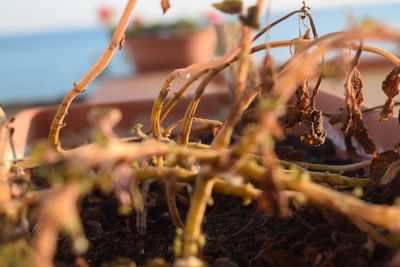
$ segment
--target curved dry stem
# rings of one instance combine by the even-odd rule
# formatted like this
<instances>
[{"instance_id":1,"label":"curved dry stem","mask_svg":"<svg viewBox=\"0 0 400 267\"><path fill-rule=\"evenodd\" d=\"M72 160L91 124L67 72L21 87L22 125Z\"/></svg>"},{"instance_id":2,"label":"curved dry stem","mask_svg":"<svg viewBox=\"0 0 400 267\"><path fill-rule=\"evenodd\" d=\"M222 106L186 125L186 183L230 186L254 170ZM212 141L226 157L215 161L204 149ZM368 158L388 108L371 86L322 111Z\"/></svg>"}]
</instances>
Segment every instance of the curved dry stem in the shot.
<instances>
[{"instance_id":1,"label":"curved dry stem","mask_svg":"<svg viewBox=\"0 0 400 267\"><path fill-rule=\"evenodd\" d=\"M249 91L245 97L243 97L242 101L235 104L231 109L227 119L213 140L211 146L212 149L220 150L225 148L229 145L232 134L235 126L242 116L245 111L255 98L259 94L261 90L261 86L256 86L253 90Z\"/></svg>"},{"instance_id":2,"label":"curved dry stem","mask_svg":"<svg viewBox=\"0 0 400 267\"><path fill-rule=\"evenodd\" d=\"M199 123L211 125L215 127L215 128L220 127L223 123L217 120L206 119L194 117L193 120L193 122L197 122ZM182 120L177 121L169 126L165 129L164 134L165 137L169 137L174 129L180 125L181 125L184 120L185 119L180 119Z\"/></svg>"},{"instance_id":3,"label":"curved dry stem","mask_svg":"<svg viewBox=\"0 0 400 267\"><path fill-rule=\"evenodd\" d=\"M287 175L292 175L297 173L300 171L307 174L313 182L320 183L325 183L329 184L333 186L358 187L368 187L376 183L370 178L365 178L351 177L345 176L338 174L323 172L317 172L307 171L303 169L298 169L296 165L293 164L289 167L293 168L290 170L280 170L280 173ZM261 181L265 175L265 168L261 167L253 162L249 161L243 164L238 170L243 176L257 181Z\"/></svg>"},{"instance_id":4,"label":"curved dry stem","mask_svg":"<svg viewBox=\"0 0 400 267\"><path fill-rule=\"evenodd\" d=\"M298 13L303 12L303 9L299 9L299 10L294 11L277 20L270 24L265 27L256 34L253 39L253 42L257 40L259 38L265 33L271 29L273 27L283 21L287 19L293 15Z\"/></svg>"},{"instance_id":5,"label":"curved dry stem","mask_svg":"<svg viewBox=\"0 0 400 267\"><path fill-rule=\"evenodd\" d=\"M241 46L238 46L224 55L224 56L216 60L206 63L197 63L189 66L183 69L179 69L175 70L168 75L167 80L173 80L180 76L182 76L190 74L196 72L200 72L205 70L209 70L214 68L218 68L218 67L231 61L238 55L241 50Z\"/></svg>"},{"instance_id":6,"label":"curved dry stem","mask_svg":"<svg viewBox=\"0 0 400 267\"><path fill-rule=\"evenodd\" d=\"M214 185L216 182L216 174L209 168L203 168L203 171L197 178L191 204L187 216L186 227L183 236L183 248L182 254L183 258L187 258L193 256L198 256L199 249L200 245L199 241L201 240L201 227L203 220L208 201L211 197Z\"/></svg>"},{"instance_id":7,"label":"curved dry stem","mask_svg":"<svg viewBox=\"0 0 400 267\"><path fill-rule=\"evenodd\" d=\"M168 77L168 79L174 79L178 76L185 75L195 72L207 70L217 67L221 65L229 62L235 57L237 57L241 49L241 45L240 44L220 58L207 63L198 63L194 64L182 69L178 69L173 71ZM302 12L304 12L304 8L297 10L290 13L268 25L260 31L253 37L252 42L256 41L260 37L266 32L276 25L280 23L293 15ZM262 1L258 1L257 4L261 11Z\"/></svg>"},{"instance_id":8,"label":"curved dry stem","mask_svg":"<svg viewBox=\"0 0 400 267\"><path fill-rule=\"evenodd\" d=\"M190 131L193 121L194 116L201 97L204 92L206 87L217 74L225 68L227 64L224 65L219 67L220 68L210 70L207 75L202 81L199 85L185 113L183 121L181 125L181 129L178 136L178 143L184 145L188 144L189 140Z\"/></svg>"},{"instance_id":9,"label":"curved dry stem","mask_svg":"<svg viewBox=\"0 0 400 267\"><path fill-rule=\"evenodd\" d=\"M160 119L163 105L171 86L174 79L167 79L164 83L162 88L159 94L154 102L152 109L151 120L151 130L153 134L154 137L158 140L162 140L161 127L161 123Z\"/></svg>"},{"instance_id":10,"label":"curved dry stem","mask_svg":"<svg viewBox=\"0 0 400 267\"><path fill-rule=\"evenodd\" d=\"M76 96L83 92L89 83L94 79L103 71L110 61L116 50L120 46L122 39L123 41L125 31L128 24L129 18L133 10L137 0L130 0L127 4L116 29L110 42L108 46L95 64L83 77L78 83L74 83L73 89L64 97L51 124L49 136L49 144L53 147L58 151L62 151L61 144L59 140L59 134L61 129L64 125L64 119L73 100Z\"/></svg>"},{"instance_id":11,"label":"curved dry stem","mask_svg":"<svg viewBox=\"0 0 400 267\"><path fill-rule=\"evenodd\" d=\"M362 48L363 51L379 55L385 58L391 62L395 65L400 65L400 59L396 56L388 51L377 47L365 45ZM341 48L350 49L354 51L358 51L359 45L352 43L350 44L338 44L337 48ZM301 39L297 39L296 42L301 45L309 44L313 42L313 40ZM343 32L337 32L340 33L345 33ZM334 36L333 36L331 37L336 37Z\"/></svg>"},{"instance_id":12,"label":"curved dry stem","mask_svg":"<svg viewBox=\"0 0 400 267\"><path fill-rule=\"evenodd\" d=\"M167 201L168 210L170 211L170 216L171 214L172 221L176 227L183 229L184 228L184 224L180 216L176 203L176 196L174 188L173 188L175 184L171 181L166 181L165 184L166 195Z\"/></svg>"},{"instance_id":13,"label":"curved dry stem","mask_svg":"<svg viewBox=\"0 0 400 267\"><path fill-rule=\"evenodd\" d=\"M400 215L400 207L383 205L371 204L350 195L333 190L325 186L319 185L309 180L308 178L313 179L312 173L301 171L279 171L278 176L283 183L286 189L303 193L314 203L325 206L342 213L350 217L358 217L370 223L384 227L394 232L400 232L400 222L398 219ZM238 171L242 172L246 177L260 179L263 177L264 169L256 164L249 164Z\"/></svg>"},{"instance_id":14,"label":"curved dry stem","mask_svg":"<svg viewBox=\"0 0 400 267\"><path fill-rule=\"evenodd\" d=\"M235 77L236 78L235 83L235 87L234 102L239 103L243 96L246 85L249 67L249 57L251 50L251 44L253 40L252 36L254 31L253 29L243 24L242 29L242 34L240 46L242 48L239 55L238 64L238 68L237 73Z\"/></svg>"},{"instance_id":15,"label":"curved dry stem","mask_svg":"<svg viewBox=\"0 0 400 267\"><path fill-rule=\"evenodd\" d=\"M162 109L160 116L160 123L162 123L167 116L178 101L184 94L191 85L207 72L207 69L203 71L195 74L191 76L191 77L184 85L181 89L176 92L172 98Z\"/></svg>"},{"instance_id":16,"label":"curved dry stem","mask_svg":"<svg viewBox=\"0 0 400 267\"><path fill-rule=\"evenodd\" d=\"M293 163L303 168L310 170L322 171L337 172L343 172L352 171L368 167L371 163L372 162L368 160L357 163L342 165L336 165L318 164L310 163L295 161L287 162L287 163L291 164ZM284 165L288 165L284 163L286 162L285 161L279 161Z\"/></svg>"},{"instance_id":17,"label":"curved dry stem","mask_svg":"<svg viewBox=\"0 0 400 267\"><path fill-rule=\"evenodd\" d=\"M370 27L366 28L358 28L351 30L332 33L323 36L307 44L303 47L303 51L296 54L280 72L280 74L287 72L280 80L276 87L276 91L280 96L280 103L286 103L293 93L296 84L305 77L310 77L315 70L311 66L315 66L315 61L320 56L335 48L339 47L349 40L357 40L361 39L365 40L370 39L391 39L395 40L400 39L400 34L389 30L383 27ZM307 50L317 45L316 49L306 54Z\"/></svg>"}]
</instances>

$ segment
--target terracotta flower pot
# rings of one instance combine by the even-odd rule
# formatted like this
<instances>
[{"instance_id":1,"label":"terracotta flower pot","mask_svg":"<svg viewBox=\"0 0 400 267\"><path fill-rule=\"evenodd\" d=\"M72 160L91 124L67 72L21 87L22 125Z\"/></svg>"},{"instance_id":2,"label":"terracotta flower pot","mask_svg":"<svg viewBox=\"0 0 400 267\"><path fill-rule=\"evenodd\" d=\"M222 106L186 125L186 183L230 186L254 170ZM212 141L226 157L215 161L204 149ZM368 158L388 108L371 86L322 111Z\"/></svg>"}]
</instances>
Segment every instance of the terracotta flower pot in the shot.
<instances>
[{"instance_id":1,"label":"terracotta flower pot","mask_svg":"<svg viewBox=\"0 0 400 267\"><path fill-rule=\"evenodd\" d=\"M60 131L60 139L64 148L72 148L90 142L90 126L88 120L88 114L90 110L95 107L114 107L120 109L123 115L121 120L115 129L116 133L122 137L131 136L130 129L134 126L139 123L143 124L146 132L149 128L151 111L154 100L135 100L137 101L119 102L104 104L91 104L85 103L72 105L65 120L66 126ZM12 139L18 159L28 153L34 145L41 141L45 141L49 134L50 125L58 107L54 106L52 107L40 107L25 110L16 115L15 120L13 125L15 130ZM205 94L203 99L200 103L196 114L200 117L220 120L225 118L230 101L227 95L223 93ZM182 118L189 102L191 98L184 98L175 107L165 121L166 126Z\"/></svg>"},{"instance_id":2,"label":"terracotta flower pot","mask_svg":"<svg viewBox=\"0 0 400 267\"><path fill-rule=\"evenodd\" d=\"M164 38L155 35L134 37L128 36L126 40L126 46L127 52L139 72L150 71L164 69L170 70L185 67L185 66L199 62L206 62L212 59L215 52L216 36L214 29L210 27L205 29L195 30L180 34L177 34Z\"/></svg>"},{"instance_id":3,"label":"terracotta flower pot","mask_svg":"<svg viewBox=\"0 0 400 267\"><path fill-rule=\"evenodd\" d=\"M136 124L140 123L144 124L145 129L148 129L150 116L153 100L142 100L138 101L121 102L109 104L77 104L72 106L66 119L67 126L61 130L61 142L68 147L74 147L89 141L90 126L88 125L87 115L90 109L94 107L108 107L112 106L120 109L123 114L123 118L116 128L117 133L122 137L130 134L129 129ZM14 123L15 133L13 136L13 142L17 153L17 157L21 157L29 152L30 148L41 140L45 140L49 133L50 125L56 111L56 107L46 107L44 108L36 108L25 110L17 115ZM392 117L385 121L377 121L379 111L374 111L365 114L364 118L369 128L369 133L374 139L380 151L384 151L393 149L393 145L400 142L400 127L396 117ZM226 116L230 102L228 95L221 93L204 95L197 111L196 116L207 118L223 120ZM337 113L344 105L343 96L338 95L328 91L321 90L316 99L316 108L327 113ZM332 140L337 147L339 151L345 151L344 141L339 125L335 126L330 125L327 118L324 118L324 126L328 133L328 137ZM186 98L181 100L165 122L166 125L182 118L190 98ZM364 104L363 108L368 108Z\"/></svg>"}]
</instances>

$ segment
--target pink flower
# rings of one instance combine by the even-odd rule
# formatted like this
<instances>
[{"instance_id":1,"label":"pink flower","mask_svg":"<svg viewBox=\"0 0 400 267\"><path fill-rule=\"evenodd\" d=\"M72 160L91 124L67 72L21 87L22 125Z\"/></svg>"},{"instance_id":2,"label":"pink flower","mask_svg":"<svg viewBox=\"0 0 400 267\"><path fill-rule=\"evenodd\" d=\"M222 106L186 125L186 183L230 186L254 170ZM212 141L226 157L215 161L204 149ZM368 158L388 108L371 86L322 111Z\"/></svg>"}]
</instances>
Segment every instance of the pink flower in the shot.
<instances>
[{"instance_id":1,"label":"pink flower","mask_svg":"<svg viewBox=\"0 0 400 267\"><path fill-rule=\"evenodd\" d=\"M108 25L112 24L112 21L115 14L115 10L110 7L103 6L98 9L98 14L99 18L104 24Z\"/></svg>"},{"instance_id":2,"label":"pink flower","mask_svg":"<svg viewBox=\"0 0 400 267\"><path fill-rule=\"evenodd\" d=\"M216 12L212 11L210 11L206 13L206 17L208 21L214 24L222 24L224 21L224 17L220 14Z\"/></svg>"}]
</instances>

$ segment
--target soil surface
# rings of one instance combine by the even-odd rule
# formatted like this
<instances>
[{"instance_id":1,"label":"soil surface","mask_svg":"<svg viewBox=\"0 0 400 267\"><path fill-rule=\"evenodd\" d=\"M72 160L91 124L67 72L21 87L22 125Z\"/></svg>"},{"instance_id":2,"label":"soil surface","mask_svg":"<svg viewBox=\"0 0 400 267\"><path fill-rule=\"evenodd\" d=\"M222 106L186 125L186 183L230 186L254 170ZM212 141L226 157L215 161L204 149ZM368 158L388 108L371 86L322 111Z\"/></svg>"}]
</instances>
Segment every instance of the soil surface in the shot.
<instances>
[{"instance_id":1,"label":"soil surface","mask_svg":"<svg viewBox=\"0 0 400 267\"><path fill-rule=\"evenodd\" d=\"M243 200L235 197L213 194L214 204L208 207L203 228L206 235L206 242L203 253L204 259L209 265L218 267L227 266L343 266L400 266L400 255L396 249L384 247L372 241L345 217L325 208L310 206L298 208L292 206L292 217L285 219L277 219L257 211L257 202L244 207ZM147 230L145 235L140 235L135 228L135 212L126 217L118 215L118 203L116 199L97 192L82 201L81 213L87 237L91 247L84 257L91 266L100 266L105 263L121 258L129 258L139 266L143 266L151 259L158 257L170 262L174 260L173 243L176 236L176 230L171 221L161 185L154 182L150 189L150 197L155 204L148 209ZM335 155L334 147L329 141L321 147L313 148L301 144L291 137L277 145L277 152L281 157L312 162L335 164L351 163L351 161L339 159ZM76 261L76 256L71 252L69 239L60 238L56 261L59 266L72 266ZM371 200L371 195L377 196L383 193L375 190L370 192L365 192L365 198ZM183 219L188 205L177 202Z\"/></svg>"}]
</instances>

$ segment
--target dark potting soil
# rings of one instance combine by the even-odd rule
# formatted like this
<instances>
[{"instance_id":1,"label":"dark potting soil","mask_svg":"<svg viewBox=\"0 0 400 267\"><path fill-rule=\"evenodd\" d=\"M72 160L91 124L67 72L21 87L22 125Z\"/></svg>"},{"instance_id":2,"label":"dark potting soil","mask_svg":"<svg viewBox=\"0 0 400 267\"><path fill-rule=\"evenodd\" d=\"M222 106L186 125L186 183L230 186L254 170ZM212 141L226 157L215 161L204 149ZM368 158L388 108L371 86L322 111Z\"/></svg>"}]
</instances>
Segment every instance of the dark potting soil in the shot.
<instances>
[{"instance_id":1,"label":"dark potting soil","mask_svg":"<svg viewBox=\"0 0 400 267\"><path fill-rule=\"evenodd\" d=\"M257 211L257 202L244 206L242 198L213 194L214 204L208 207L203 230L206 236L206 242L203 252L203 258L211 266L221 267L240 266L347 266L396 266L394 259L400 260L400 255L396 249L384 247L372 241L345 217L326 208L313 206L307 206L298 208L292 207L292 217L285 219L278 219ZM87 238L90 244L89 251L83 256L91 266L100 266L105 263L121 258L129 258L139 266L143 266L153 258L163 258L168 262L174 262L173 242L176 237L176 230L172 223L164 198L163 185L153 184L150 189L150 196L156 204L148 209L147 230L145 235L140 235L135 228L135 213L125 217L118 215L118 202L114 197L101 195L98 191L82 201L81 214ZM311 148L298 142L291 137L285 141L277 144L277 153L280 157L318 163L343 164L352 162L335 157L334 145L329 142L318 148ZM69 239L60 238L56 261L59 266L72 266L76 260L76 256L71 252ZM181 215L184 219L187 206L178 201Z\"/></svg>"}]
</instances>

